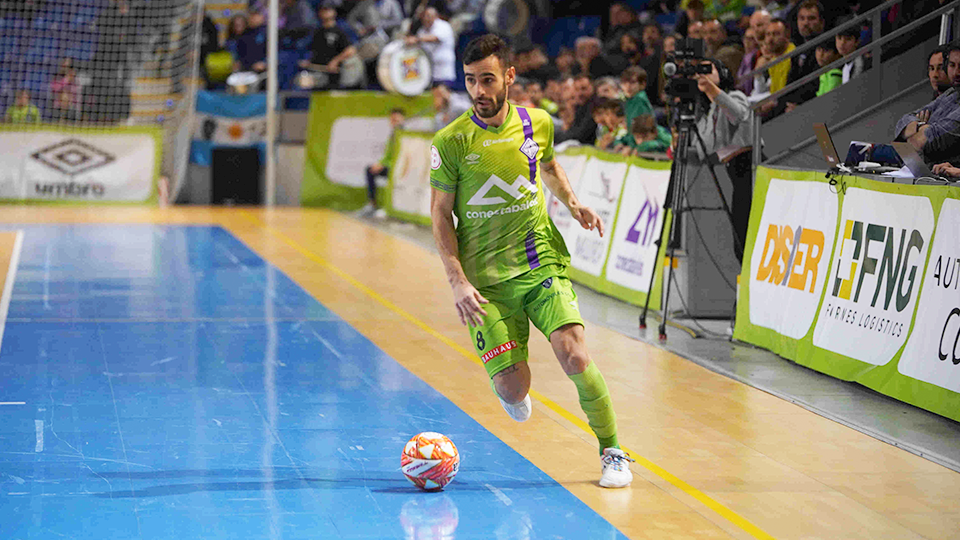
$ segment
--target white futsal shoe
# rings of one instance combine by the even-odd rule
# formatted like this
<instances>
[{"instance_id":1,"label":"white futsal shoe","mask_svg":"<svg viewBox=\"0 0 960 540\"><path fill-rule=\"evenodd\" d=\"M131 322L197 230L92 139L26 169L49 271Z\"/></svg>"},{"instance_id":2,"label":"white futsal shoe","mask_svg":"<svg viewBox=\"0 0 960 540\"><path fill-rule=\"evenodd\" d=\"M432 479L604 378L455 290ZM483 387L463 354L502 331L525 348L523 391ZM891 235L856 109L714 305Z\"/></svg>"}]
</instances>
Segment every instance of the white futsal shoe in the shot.
<instances>
[{"instance_id":1,"label":"white futsal shoe","mask_svg":"<svg viewBox=\"0 0 960 540\"><path fill-rule=\"evenodd\" d=\"M622 450L615 448L605 448L601 458L602 464L602 476L600 482L600 487L611 488L622 488L627 486L632 482L633 476L628 464L635 461L624 453Z\"/></svg>"},{"instance_id":2,"label":"white futsal shoe","mask_svg":"<svg viewBox=\"0 0 960 540\"><path fill-rule=\"evenodd\" d=\"M523 422L529 419L532 413L532 403L529 394L519 403L515 404L509 404L500 397L500 401L503 408L514 421Z\"/></svg>"}]
</instances>

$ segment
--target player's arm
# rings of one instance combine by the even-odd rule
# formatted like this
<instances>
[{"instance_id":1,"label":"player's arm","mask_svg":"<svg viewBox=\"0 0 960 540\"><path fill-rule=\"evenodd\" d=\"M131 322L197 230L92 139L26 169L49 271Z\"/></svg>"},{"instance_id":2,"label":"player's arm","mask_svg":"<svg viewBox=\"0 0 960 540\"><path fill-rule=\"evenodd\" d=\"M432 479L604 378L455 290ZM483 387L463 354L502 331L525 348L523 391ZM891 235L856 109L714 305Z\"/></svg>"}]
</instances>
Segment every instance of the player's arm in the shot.
<instances>
[{"instance_id":1,"label":"player's arm","mask_svg":"<svg viewBox=\"0 0 960 540\"><path fill-rule=\"evenodd\" d=\"M604 226L600 217L592 208L581 205L570 185L565 172L556 158L545 162L541 161L541 175L544 183L557 198L568 208L572 217L578 221L584 229L592 230L596 228L602 238Z\"/></svg>"},{"instance_id":2,"label":"player's arm","mask_svg":"<svg viewBox=\"0 0 960 540\"><path fill-rule=\"evenodd\" d=\"M459 259L458 243L452 215L456 194L431 188L431 207L432 229L435 240L448 280L453 292L457 312L462 324L472 323L475 327L483 324L482 316L486 316L486 311L481 307L488 302L467 279Z\"/></svg>"}]
</instances>

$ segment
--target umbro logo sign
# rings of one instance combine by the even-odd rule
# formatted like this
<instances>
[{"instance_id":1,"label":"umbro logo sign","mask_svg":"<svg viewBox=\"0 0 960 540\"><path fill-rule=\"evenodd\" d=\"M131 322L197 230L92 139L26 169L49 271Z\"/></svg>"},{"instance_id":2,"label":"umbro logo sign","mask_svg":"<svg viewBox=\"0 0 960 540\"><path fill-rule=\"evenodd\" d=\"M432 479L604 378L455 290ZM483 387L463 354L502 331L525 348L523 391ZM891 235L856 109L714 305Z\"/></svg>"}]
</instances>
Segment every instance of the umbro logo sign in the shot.
<instances>
[{"instance_id":1,"label":"umbro logo sign","mask_svg":"<svg viewBox=\"0 0 960 540\"><path fill-rule=\"evenodd\" d=\"M479 160L481 155L474 153L467 155L465 158L466 161L471 162L475 162Z\"/></svg>"}]
</instances>

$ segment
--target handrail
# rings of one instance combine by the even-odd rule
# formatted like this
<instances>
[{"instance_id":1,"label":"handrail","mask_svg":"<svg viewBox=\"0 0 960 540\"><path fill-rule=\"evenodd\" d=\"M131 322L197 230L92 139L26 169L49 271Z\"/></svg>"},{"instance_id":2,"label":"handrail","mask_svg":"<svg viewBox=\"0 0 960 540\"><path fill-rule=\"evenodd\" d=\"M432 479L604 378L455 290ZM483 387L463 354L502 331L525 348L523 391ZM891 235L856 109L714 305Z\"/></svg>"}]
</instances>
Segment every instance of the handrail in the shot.
<instances>
[{"instance_id":1,"label":"handrail","mask_svg":"<svg viewBox=\"0 0 960 540\"><path fill-rule=\"evenodd\" d=\"M914 21L909 24L890 33L858 49L850 54L823 67L786 86L782 89L765 97L751 105L751 109L756 111L762 104L792 92L817 78L822 74L849 63L852 59L862 56L871 50L883 45L908 33L927 22L943 15L960 7L960 0L955 1L940 8Z\"/></svg>"},{"instance_id":2,"label":"handrail","mask_svg":"<svg viewBox=\"0 0 960 540\"><path fill-rule=\"evenodd\" d=\"M899 3L903 3L906 0L888 0L888 1L828 31L823 32L811 40L804 43L789 53L783 55L778 57L771 62L744 75L744 77L752 77L761 73L764 73L774 66L782 62L795 57L810 50L815 49L821 42L825 42L829 38L834 38L842 31L859 23L863 20L892 6ZM786 24L790 24L788 20Z\"/></svg>"}]
</instances>

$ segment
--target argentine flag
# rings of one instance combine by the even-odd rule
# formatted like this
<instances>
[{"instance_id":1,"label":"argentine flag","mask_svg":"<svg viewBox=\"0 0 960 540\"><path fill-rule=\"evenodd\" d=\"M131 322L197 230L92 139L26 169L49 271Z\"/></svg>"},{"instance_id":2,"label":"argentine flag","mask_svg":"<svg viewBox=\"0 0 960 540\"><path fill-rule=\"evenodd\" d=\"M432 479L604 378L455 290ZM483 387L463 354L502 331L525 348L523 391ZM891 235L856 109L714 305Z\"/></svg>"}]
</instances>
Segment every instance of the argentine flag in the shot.
<instances>
[{"instance_id":1,"label":"argentine flag","mask_svg":"<svg viewBox=\"0 0 960 540\"><path fill-rule=\"evenodd\" d=\"M264 93L245 95L237 95L202 90L197 92L196 110L191 148L191 162L205 166L210 166L212 149L218 147L257 147L263 150L266 131L266 97Z\"/></svg>"}]
</instances>

